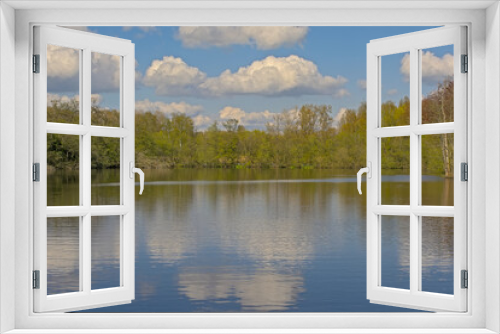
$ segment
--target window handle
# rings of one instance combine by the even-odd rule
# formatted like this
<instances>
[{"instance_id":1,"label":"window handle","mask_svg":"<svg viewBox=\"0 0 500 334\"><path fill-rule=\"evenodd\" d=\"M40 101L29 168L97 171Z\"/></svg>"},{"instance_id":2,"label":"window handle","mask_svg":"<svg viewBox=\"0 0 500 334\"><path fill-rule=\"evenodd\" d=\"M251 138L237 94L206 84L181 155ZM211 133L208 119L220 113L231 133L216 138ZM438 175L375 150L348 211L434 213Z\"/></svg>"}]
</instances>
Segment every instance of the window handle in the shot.
<instances>
[{"instance_id":1,"label":"window handle","mask_svg":"<svg viewBox=\"0 0 500 334\"><path fill-rule=\"evenodd\" d=\"M142 195L144 188L144 180L145 178L144 173L141 169L137 168L134 167L134 163L131 161L129 164L129 171L130 171L129 175L131 179L134 179L134 173L135 173L139 174L140 180L140 190L139 194Z\"/></svg>"},{"instance_id":2,"label":"window handle","mask_svg":"<svg viewBox=\"0 0 500 334\"><path fill-rule=\"evenodd\" d=\"M368 162L367 164L368 166L364 168L361 168L357 173L357 187L359 194L362 194L361 187L362 178L362 174L365 173L367 174L367 178L371 178L371 162Z\"/></svg>"}]
</instances>

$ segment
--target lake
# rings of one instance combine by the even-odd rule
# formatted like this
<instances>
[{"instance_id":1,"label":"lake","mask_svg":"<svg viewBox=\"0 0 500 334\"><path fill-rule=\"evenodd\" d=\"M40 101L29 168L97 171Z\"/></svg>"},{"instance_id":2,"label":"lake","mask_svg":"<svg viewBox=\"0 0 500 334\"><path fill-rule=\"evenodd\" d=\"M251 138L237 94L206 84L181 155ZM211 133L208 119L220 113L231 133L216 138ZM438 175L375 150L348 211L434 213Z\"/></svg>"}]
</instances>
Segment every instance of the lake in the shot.
<instances>
[{"instance_id":1,"label":"lake","mask_svg":"<svg viewBox=\"0 0 500 334\"><path fill-rule=\"evenodd\" d=\"M178 169L174 170L145 170L146 183L143 195L136 194L136 299L130 304L91 310L91 312L402 312L412 310L371 304L366 298L366 198L356 192L355 170L258 170ZM48 221L48 289L51 294L78 290L78 219L59 218ZM453 221L448 218L429 219L423 225L423 287L426 291L453 293ZM92 289L119 285L119 220L116 216L92 219ZM385 286L409 288L409 230L408 217L382 217L382 281ZM78 172L58 171L48 175L48 205L70 205L78 202ZM117 204L119 199L117 170L92 171L92 204ZM424 176L422 185L428 204L453 205L453 181L435 176ZM409 188L407 173L399 171L383 176L382 199L390 204L405 204Z\"/></svg>"}]
</instances>

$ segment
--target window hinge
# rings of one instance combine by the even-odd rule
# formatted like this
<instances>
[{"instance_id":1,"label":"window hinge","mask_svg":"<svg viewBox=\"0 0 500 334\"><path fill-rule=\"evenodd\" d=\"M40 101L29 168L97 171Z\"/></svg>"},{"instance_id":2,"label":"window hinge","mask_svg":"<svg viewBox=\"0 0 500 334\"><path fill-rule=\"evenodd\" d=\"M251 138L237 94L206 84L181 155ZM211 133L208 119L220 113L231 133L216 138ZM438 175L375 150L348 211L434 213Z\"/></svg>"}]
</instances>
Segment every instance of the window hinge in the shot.
<instances>
[{"instance_id":1,"label":"window hinge","mask_svg":"<svg viewBox=\"0 0 500 334\"><path fill-rule=\"evenodd\" d=\"M461 54L461 73L468 73L468 55L463 54L462 56Z\"/></svg>"},{"instance_id":2,"label":"window hinge","mask_svg":"<svg viewBox=\"0 0 500 334\"><path fill-rule=\"evenodd\" d=\"M467 289L468 287L468 271L466 270L462 270L461 273L461 288L463 289Z\"/></svg>"},{"instance_id":3,"label":"window hinge","mask_svg":"<svg viewBox=\"0 0 500 334\"><path fill-rule=\"evenodd\" d=\"M33 173L32 177L33 181L38 182L40 181L40 164L38 163L34 163L33 166Z\"/></svg>"},{"instance_id":4,"label":"window hinge","mask_svg":"<svg viewBox=\"0 0 500 334\"><path fill-rule=\"evenodd\" d=\"M38 270L34 270L33 273L33 283L32 285L33 289L39 289L40 287L40 271Z\"/></svg>"},{"instance_id":5,"label":"window hinge","mask_svg":"<svg viewBox=\"0 0 500 334\"><path fill-rule=\"evenodd\" d=\"M40 73L40 55L36 54L34 54L33 57L33 73Z\"/></svg>"},{"instance_id":6,"label":"window hinge","mask_svg":"<svg viewBox=\"0 0 500 334\"><path fill-rule=\"evenodd\" d=\"M468 164L466 163L461 163L461 181L468 181Z\"/></svg>"}]
</instances>

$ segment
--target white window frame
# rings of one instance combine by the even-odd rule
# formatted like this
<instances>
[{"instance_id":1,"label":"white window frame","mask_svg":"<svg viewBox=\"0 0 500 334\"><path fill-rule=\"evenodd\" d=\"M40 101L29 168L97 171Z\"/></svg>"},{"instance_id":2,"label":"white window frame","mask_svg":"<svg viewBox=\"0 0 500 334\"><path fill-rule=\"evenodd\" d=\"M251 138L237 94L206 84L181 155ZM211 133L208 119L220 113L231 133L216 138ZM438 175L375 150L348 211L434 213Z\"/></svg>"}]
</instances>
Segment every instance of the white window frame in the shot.
<instances>
[{"instance_id":1,"label":"white window frame","mask_svg":"<svg viewBox=\"0 0 500 334\"><path fill-rule=\"evenodd\" d=\"M264 333L294 331L320 333L339 333L350 327L349 333L391 332L395 333L416 332L410 328L419 328L421 332L435 332L488 333L500 331L500 268L499 257L500 231L498 224L500 217L500 176L497 171L500 161L499 111L500 69L500 14L497 1L483 2L466 1L462 2L397 2L397 9L390 9L396 4L382 1L372 1L369 8L363 8L367 3L342 1L328 3L309 1L252 3L244 2L222 4L214 1L204 3L154 2L145 1L142 5L132 1L119 4L105 1L79 1L74 4L43 1L7 1L0 4L0 68L2 72L0 79L0 139L0 159L5 159L15 158L15 182L11 181L14 168L0 160L0 205L1 212L0 285L1 298L0 309L1 330L16 329L15 333L34 333L42 329L67 333L82 329L97 333L113 329L126 329L131 333L163 328L167 332L182 332L178 328L196 329L192 332L232 333L244 328ZM207 314L33 314L31 285L32 253L32 184L30 180L32 149L32 77L30 73L30 60L32 41L32 27L37 24L87 25L283 25L423 25L464 24L468 26L469 40L470 74L468 80L468 121L470 170L468 213L469 227L468 234L469 270L468 313L404 314L345 313ZM15 186L15 212L9 211L7 196L11 196L11 189L6 189L4 185ZM9 125L15 128L15 145L6 142ZM15 97L7 95L14 90L10 85L15 76ZM134 9L117 9L116 6L129 6L131 2ZM29 8L14 12L9 6ZM96 7L110 7L116 10L103 10ZM15 227L7 218L15 217ZM74 7L56 10L59 6ZM36 9L51 6L50 10ZM10 284L15 281L15 290Z\"/></svg>"},{"instance_id":2,"label":"white window frame","mask_svg":"<svg viewBox=\"0 0 500 334\"><path fill-rule=\"evenodd\" d=\"M467 55L466 27L462 26L448 26L389 37L370 41L367 47L367 160L371 176L367 180L367 295L370 302L426 310L444 310L462 312L467 310L467 289L461 288L461 270L467 270L467 195L467 182L460 180L461 163L467 163L467 135L466 126L467 104L467 73L461 72L462 62L461 55ZM453 70L454 76L454 121L445 123L421 124L422 114L422 50L451 44L454 51ZM448 294L427 292L422 289L422 217L453 217L453 294ZM422 146L421 135L438 135L446 133L454 133L454 206L436 206L422 205L421 172ZM409 125L384 127L382 123L382 79L383 71L382 60L384 56L407 53L410 55L409 97L410 103ZM382 241L381 237L383 217L392 216L405 216L409 225L409 290L383 286L382 277ZM409 205L385 205L381 202L382 174L381 167L382 163L381 148L383 138L394 138L403 136L408 137L410 144L409 156L410 164L409 187Z\"/></svg>"},{"instance_id":3,"label":"white window frame","mask_svg":"<svg viewBox=\"0 0 500 334\"><path fill-rule=\"evenodd\" d=\"M135 199L134 194L135 180L131 177L135 154L135 60L134 45L131 41L64 28L37 26L34 29L34 52L38 54L40 63L39 72L33 75L34 93L34 162L39 163L40 168L39 182L33 183L34 201L34 269L39 271L40 279L39 288L34 290L34 312L70 311L130 303L135 294ZM47 45L56 45L77 50L80 61L79 72L79 124L71 124L47 122ZM76 217L79 221L79 290L75 292L47 295L47 219L55 217ZM75 206L47 206L47 134L73 135L79 137L79 175L80 183L79 192L80 204ZM91 125L91 85L92 65L91 60L93 52L118 56L120 64L119 100L120 121L117 127ZM91 285L92 258L91 251L92 219L96 216L119 216L119 239L120 286L95 290ZM91 141L93 137L114 138L120 140L120 205L91 205Z\"/></svg>"}]
</instances>

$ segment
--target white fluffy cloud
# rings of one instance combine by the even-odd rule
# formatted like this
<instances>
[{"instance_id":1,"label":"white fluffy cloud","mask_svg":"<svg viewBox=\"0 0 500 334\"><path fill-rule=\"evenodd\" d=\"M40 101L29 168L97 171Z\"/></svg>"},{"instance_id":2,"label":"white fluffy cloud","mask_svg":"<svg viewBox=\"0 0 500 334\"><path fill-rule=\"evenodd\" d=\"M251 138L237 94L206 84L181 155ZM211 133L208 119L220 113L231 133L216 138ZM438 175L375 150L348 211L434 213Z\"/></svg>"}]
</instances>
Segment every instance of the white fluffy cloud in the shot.
<instances>
[{"instance_id":1,"label":"white fluffy cloud","mask_svg":"<svg viewBox=\"0 0 500 334\"><path fill-rule=\"evenodd\" d=\"M449 54L446 54L441 57L436 56L430 51L424 51L422 54L422 80L427 83L432 83L441 82L448 77L453 76L454 73L453 68L453 55ZM401 72L406 80L409 81L410 69L410 58L409 54L405 54L401 61L400 73Z\"/></svg>"},{"instance_id":2,"label":"white fluffy cloud","mask_svg":"<svg viewBox=\"0 0 500 334\"><path fill-rule=\"evenodd\" d=\"M47 94L47 107L49 107L55 104L56 103L67 103L74 102L79 100L79 96L77 95L76 95L72 97L66 95L52 94L48 93L50 94Z\"/></svg>"},{"instance_id":3,"label":"white fluffy cloud","mask_svg":"<svg viewBox=\"0 0 500 334\"><path fill-rule=\"evenodd\" d=\"M247 114L242 109L235 107L227 106L220 110L219 115L221 119L235 119L240 120Z\"/></svg>"},{"instance_id":4,"label":"white fluffy cloud","mask_svg":"<svg viewBox=\"0 0 500 334\"><path fill-rule=\"evenodd\" d=\"M329 95L335 95L347 81L344 77L338 76L337 77L325 76L320 73L316 65L312 62L292 54L291 56L281 58L270 56L262 60L255 61L247 67L241 67L234 73L228 70L222 72L220 76L206 79L200 86L201 93L211 96L216 96L246 94L277 95L302 95L306 94Z\"/></svg>"},{"instance_id":5,"label":"white fluffy cloud","mask_svg":"<svg viewBox=\"0 0 500 334\"><path fill-rule=\"evenodd\" d=\"M226 47L232 45L252 45L259 49L274 49L283 46L290 46L301 43L304 39L308 31L307 27L207 27L189 27L180 27L177 34L177 38L181 40L183 46L192 48L197 47Z\"/></svg>"},{"instance_id":6,"label":"white fluffy cloud","mask_svg":"<svg viewBox=\"0 0 500 334\"><path fill-rule=\"evenodd\" d=\"M48 90L52 92L59 92L78 91L79 87L79 79L80 63L78 50L59 46L49 45L47 48L47 64ZM97 93L103 92L118 91L120 84L120 57L118 56L92 52L91 60L92 64L91 77L92 92ZM136 70L136 81L140 80L140 73Z\"/></svg>"},{"instance_id":7,"label":"white fluffy cloud","mask_svg":"<svg viewBox=\"0 0 500 334\"><path fill-rule=\"evenodd\" d=\"M334 126L338 126L340 122L346 113L348 109L346 108L340 108L338 113L337 113L333 119L333 124Z\"/></svg>"},{"instance_id":8,"label":"white fluffy cloud","mask_svg":"<svg viewBox=\"0 0 500 334\"><path fill-rule=\"evenodd\" d=\"M203 111L203 107L200 105L192 105L187 103L183 101L179 102L166 103L161 101L151 101L148 99L140 101L136 101L135 106L137 111L148 112L146 111L156 112L160 112L169 115L175 113L181 113L190 116L196 115L202 111Z\"/></svg>"},{"instance_id":9,"label":"white fluffy cloud","mask_svg":"<svg viewBox=\"0 0 500 334\"><path fill-rule=\"evenodd\" d=\"M74 49L51 45L47 45L47 75L49 78L49 86L50 84L50 80L56 79L65 80L70 80L78 76L79 72L79 55L78 50Z\"/></svg>"},{"instance_id":10,"label":"white fluffy cloud","mask_svg":"<svg viewBox=\"0 0 500 334\"><path fill-rule=\"evenodd\" d=\"M367 84L365 79L359 79L357 82L358 87L364 90L366 90Z\"/></svg>"},{"instance_id":11,"label":"white fluffy cloud","mask_svg":"<svg viewBox=\"0 0 500 334\"><path fill-rule=\"evenodd\" d=\"M49 45L47 49L47 70L49 91L63 91L78 90L80 62L78 50L65 47ZM113 91L119 89L120 75L120 57L98 53L92 53L92 73L91 77L92 91L95 92Z\"/></svg>"},{"instance_id":12,"label":"white fluffy cloud","mask_svg":"<svg viewBox=\"0 0 500 334\"><path fill-rule=\"evenodd\" d=\"M92 64L91 83L93 92L118 91L120 86L120 57L118 56L92 52Z\"/></svg>"},{"instance_id":13,"label":"white fluffy cloud","mask_svg":"<svg viewBox=\"0 0 500 334\"><path fill-rule=\"evenodd\" d=\"M306 94L321 95L329 95L340 97L350 94L342 87L348 80L341 76L334 77L321 74L315 64L310 61L295 55L287 57L278 57L270 56L262 60L258 60L245 67L240 67L237 71L233 72L226 70L216 77L209 77L199 69L188 65L180 58L166 56L160 60L154 60L144 75L143 82L146 86L154 87L157 95L172 96L221 96L247 94L274 95L302 95Z\"/></svg>"},{"instance_id":14,"label":"white fluffy cloud","mask_svg":"<svg viewBox=\"0 0 500 334\"><path fill-rule=\"evenodd\" d=\"M398 90L396 89L390 89L387 91L387 95L396 95L398 92Z\"/></svg>"},{"instance_id":15,"label":"white fluffy cloud","mask_svg":"<svg viewBox=\"0 0 500 334\"><path fill-rule=\"evenodd\" d=\"M186 64L181 58L177 58L170 56L166 56L160 60L154 60L146 71L142 82L147 86L154 87L157 95L195 95L198 90L198 86L206 79L206 74L195 67L192 67Z\"/></svg>"},{"instance_id":16,"label":"white fluffy cloud","mask_svg":"<svg viewBox=\"0 0 500 334\"><path fill-rule=\"evenodd\" d=\"M160 112L169 115L176 113L184 114L192 118L195 127L200 130L205 130L208 126L212 124L214 120L210 117L201 113L203 112L204 108L200 105L194 105L187 103L183 101L179 102L166 103L161 101L151 101L147 99L140 101L136 101L136 111L141 112L145 112L149 111L154 112Z\"/></svg>"},{"instance_id":17,"label":"white fluffy cloud","mask_svg":"<svg viewBox=\"0 0 500 334\"><path fill-rule=\"evenodd\" d=\"M235 119L238 120L240 125L248 126L253 127L262 127L266 125L266 123L271 122L276 113L272 113L267 110L260 112L252 112L248 113L237 107L227 106L219 111L219 116L221 120Z\"/></svg>"},{"instance_id":18,"label":"white fluffy cloud","mask_svg":"<svg viewBox=\"0 0 500 334\"><path fill-rule=\"evenodd\" d=\"M350 96L350 92L346 89L344 88L340 88L342 89L337 90L334 95L334 97L338 98L347 97L345 96Z\"/></svg>"},{"instance_id":19,"label":"white fluffy cloud","mask_svg":"<svg viewBox=\"0 0 500 334\"><path fill-rule=\"evenodd\" d=\"M198 115L192 118L193 120L194 125L197 129L202 130L206 129L208 126L212 124L214 120L208 116L204 115Z\"/></svg>"},{"instance_id":20,"label":"white fluffy cloud","mask_svg":"<svg viewBox=\"0 0 500 334\"><path fill-rule=\"evenodd\" d=\"M71 97L66 95L53 94L49 93L47 95L47 106L49 107L56 103L70 103L75 102L76 104L79 100L79 95L75 95ZM92 94L91 97L92 105L100 105L100 104L103 100L102 96L99 94Z\"/></svg>"}]
</instances>

